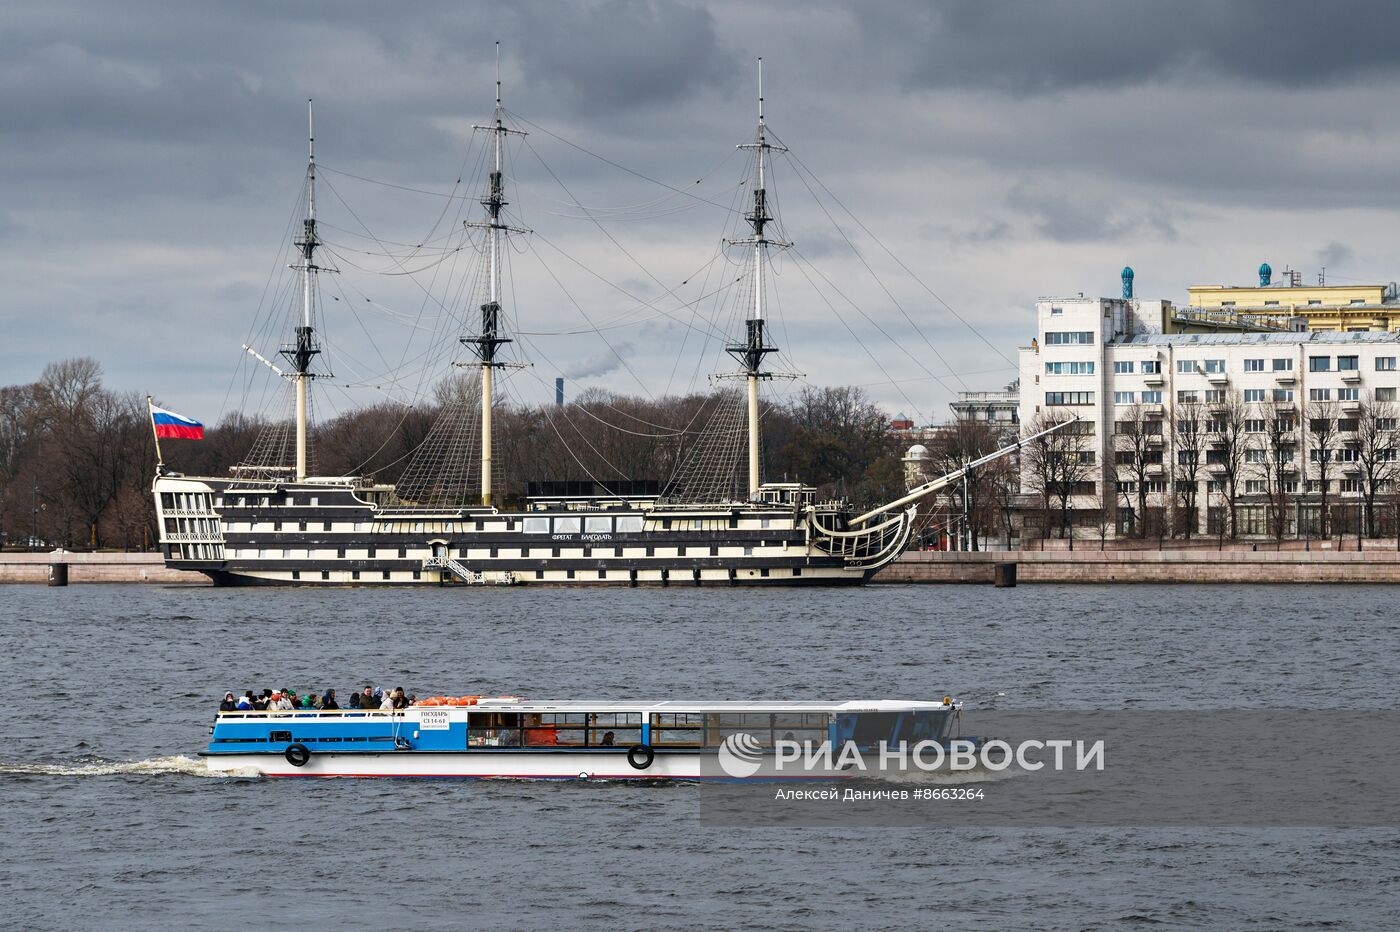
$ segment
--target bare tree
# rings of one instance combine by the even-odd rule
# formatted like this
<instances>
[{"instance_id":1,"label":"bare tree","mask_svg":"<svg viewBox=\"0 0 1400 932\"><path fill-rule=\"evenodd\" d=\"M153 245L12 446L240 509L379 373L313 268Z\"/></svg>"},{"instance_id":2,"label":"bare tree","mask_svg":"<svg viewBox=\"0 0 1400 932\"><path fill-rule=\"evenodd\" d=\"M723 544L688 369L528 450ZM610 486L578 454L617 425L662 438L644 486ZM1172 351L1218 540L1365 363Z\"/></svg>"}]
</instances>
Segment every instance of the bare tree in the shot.
<instances>
[{"instance_id":1,"label":"bare tree","mask_svg":"<svg viewBox=\"0 0 1400 932\"><path fill-rule=\"evenodd\" d=\"M1052 502L1058 512L1059 536L1063 539L1068 535L1072 543L1071 508L1073 497L1095 472L1094 456L1085 440L1085 434L1071 425L1030 441L1022 449L1023 471L1029 490L1040 495L1043 515L1049 516ZM1070 419L1070 415L1052 410L1037 417L1025 430L1027 435L1033 435Z\"/></svg>"},{"instance_id":2,"label":"bare tree","mask_svg":"<svg viewBox=\"0 0 1400 932\"><path fill-rule=\"evenodd\" d=\"M1199 485L1207 444L1206 426L1204 422L1205 411L1199 402L1189 401L1176 403L1169 418L1172 432L1173 472L1173 493L1181 508L1181 522L1185 538L1189 540L1198 527L1199 518L1198 509Z\"/></svg>"},{"instance_id":3,"label":"bare tree","mask_svg":"<svg viewBox=\"0 0 1400 932\"><path fill-rule=\"evenodd\" d=\"M928 478L953 472L974 460L995 451L1002 445L1000 431L985 421L960 418L939 432L928 444L928 457L924 462ZM994 486L1003 476L1009 464L1001 460L975 471L965 482L948 488L943 495L950 512L962 513L965 507L969 522L970 548L979 550L979 539L988 536L996 525L998 517Z\"/></svg>"},{"instance_id":4,"label":"bare tree","mask_svg":"<svg viewBox=\"0 0 1400 932\"><path fill-rule=\"evenodd\" d=\"M1264 419L1263 472L1269 496L1269 526L1275 540L1281 542L1286 533L1291 499L1288 490L1290 483L1296 483L1292 476L1296 475L1295 466L1299 431L1297 418L1292 411L1266 410Z\"/></svg>"},{"instance_id":5,"label":"bare tree","mask_svg":"<svg viewBox=\"0 0 1400 932\"><path fill-rule=\"evenodd\" d=\"M1210 448L1207 452L1207 465L1221 476L1229 517L1229 535L1232 539L1238 537L1238 501L1247 452L1253 444L1253 438L1246 428L1251 406L1246 405L1239 390L1231 389L1225 395L1224 400L1210 405L1208 428Z\"/></svg>"},{"instance_id":6,"label":"bare tree","mask_svg":"<svg viewBox=\"0 0 1400 932\"><path fill-rule=\"evenodd\" d=\"M1334 461L1334 448L1338 439L1338 410L1335 402L1329 401L1310 401L1306 408L1307 444L1309 448L1305 477L1310 473L1315 475L1320 490L1319 535L1325 539L1329 534L1329 489Z\"/></svg>"},{"instance_id":7,"label":"bare tree","mask_svg":"<svg viewBox=\"0 0 1400 932\"><path fill-rule=\"evenodd\" d=\"M1355 445L1357 462L1361 469L1365 532L1368 537L1377 537L1376 511L1378 494L1391 490L1397 473L1397 408L1394 402L1378 401L1371 394L1361 405L1356 417Z\"/></svg>"},{"instance_id":8,"label":"bare tree","mask_svg":"<svg viewBox=\"0 0 1400 932\"><path fill-rule=\"evenodd\" d=\"M1137 504L1134 536L1143 536L1147 530L1147 498L1150 467L1161 463L1162 451L1153 441L1150 431L1154 428L1160 432L1160 421L1149 420L1141 403L1122 408L1114 424L1114 444L1115 470L1119 481L1133 484Z\"/></svg>"}]
</instances>

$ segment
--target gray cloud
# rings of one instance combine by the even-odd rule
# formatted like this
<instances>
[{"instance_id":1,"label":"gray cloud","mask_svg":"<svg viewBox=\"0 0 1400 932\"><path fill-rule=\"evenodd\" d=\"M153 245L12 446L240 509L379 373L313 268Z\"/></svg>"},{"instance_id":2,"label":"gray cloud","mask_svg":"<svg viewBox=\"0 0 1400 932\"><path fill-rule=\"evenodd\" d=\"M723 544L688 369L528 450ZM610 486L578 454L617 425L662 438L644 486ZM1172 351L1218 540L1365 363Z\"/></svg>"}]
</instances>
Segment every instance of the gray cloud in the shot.
<instances>
[{"instance_id":1,"label":"gray cloud","mask_svg":"<svg viewBox=\"0 0 1400 932\"><path fill-rule=\"evenodd\" d=\"M161 3L57 0L0 9L0 278L0 383L33 379L44 360L78 353L102 357L111 384L175 399L208 419L245 398L241 342L276 348L292 297L260 298L289 262L278 246L302 180L305 97L317 98L319 156L326 168L444 193L481 150L469 127L490 114L494 39L502 40L506 103L532 133L508 163L513 211L540 236L510 260L509 318L536 334L512 347L537 364L511 381L521 398L550 398L549 372L612 374L620 368L574 306L627 350L627 367L652 389L703 384L705 372L730 368L717 335L743 316L737 287L667 317L597 280L671 308L665 289L688 280L685 300L741 274L733 262L704 266L735 219L712 202L730 204L754 124L753 58L764 55L770 126L813 173L924 281L979 329L970 333L822 194L879 279L854 258L783 156L771 168L785 224L801 251L846 297L816 293L796 260L775 262L773 330L793 366L818 382L859 382L890 407L937 417L948 397L926 371L944 372L889 298L891 293L974 388L1004 384L1007 354L1026 339L1033 296L1049 292L1118 292L1117 270L1133 263L1142 293L1181 298L1190 282L1250 280L1259 261L1387 281L1396 277L1390 246L1400 226L1389 192L1400 189L1400 125L1389 119L1400 78L1386 42L1400 13L1380 4L1019 2L1011 4L593 0L552 4L428 3L408 16L392 4ZM349 265L326 283L324 331L340 383L386 385L382 373L408 359L404 394L446 364L424 350L431 335L452 350L457 326L407 277L362 273ZM360 221L385 240L413 244L443 233L477 205L380 186L328 171L321 178L323 233L343 257L372 268ZM477 302L447 263L419 278L460 317ZM337 384L317 388L322 413L382 396ZM572 205L574 200L602 210L610 240ZM632 175L559 141L551 133L634 170ZM638 173L687 190L696 200L643 181Z\"/></svg>"},{"instance_id":2,"label":"gray cloud","mask_svg":"<svg viewBox=\"0 0 1400 932\"><path fill-rule=\"evenodd\" d=\"M1289 87L1334 83L1382 72L1395 73L1400 63L1383 42L1359 41L1361 37L1393 35L1400 24L1400 10L1383 2L1331 4L1324 8L1306 0L1180 0L1171 4L1144 0L1046 0L988 3L977 0L953 0L935 5L921 2L883 6L855 18L870 35L905 52L906 77L915 83L939 86L984 87L1026 95L1092 87L1115 87L1165 80L1193 81L1213 75Z\"/></svg>"}]
</instances>

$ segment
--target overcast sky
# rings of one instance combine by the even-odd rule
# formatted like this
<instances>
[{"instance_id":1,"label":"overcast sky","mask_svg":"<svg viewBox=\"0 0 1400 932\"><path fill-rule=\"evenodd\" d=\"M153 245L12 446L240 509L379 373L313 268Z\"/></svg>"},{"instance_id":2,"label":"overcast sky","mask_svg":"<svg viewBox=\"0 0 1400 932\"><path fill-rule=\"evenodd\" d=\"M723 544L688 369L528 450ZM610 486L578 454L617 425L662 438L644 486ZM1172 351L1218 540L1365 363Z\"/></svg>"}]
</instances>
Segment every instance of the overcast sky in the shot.
<instances>
[{"instance_id":1,"label":"overcast sky","mask_svg":"<svg viewBox=\"0 0 1400 932\"><path fill-rule=\"evenodd\" d=\"M387 4L60 2L6 4L0 16L0 383L32 381L47 360L82 354L102 360L111 386L149 393L206 422L258 400L241 342L275 354L286 309L263 294L271 273L290 260L281 242L303 181L306 98L315 98L325 237L349 258L367 227L382 243L416 243L438 226L472 139L470 124L490 118L493 40L502 41L506 105L532 133L511 155L512 210L537 233L513 258L507 312L528 335L511 349L534 365L510 378L509 393L525 401L546 400L555 374L632 393L687 389L715 367L717 344L677 301L693 299L705 282L689 280L732 226L729 204L745 163L733 147L754 133L754 58L764 56L768 124L801 162L949 307L941 304L828 199L834 227L790 163L779 158L772 181L798 254L778 262L771 310L785 365L818 384L862 384L892 411L941 420L953 390L998 388L1013 377L1015 348L1029 340L1037 295L1117 292L1122 265L1134 266L1139 296L1184 300L1188 283L1250 283L1261 260L1339 282L1400 278L1391 248L1400 233L1400 57L1392 48L1400 7L1381 3L1190 2L696 2L629 0L558 4ZM470 305L420 260L415 278L375 274L395 268L371 249L327 287L321 324L337 383L320 386L321 414L388 394L407 400L446 370L421 371L425 340L455 327L435 303ZM567 146L556 137L695 196L678 195ZM423 194L361 182L354 175L437 193ZM737 268L712 264L709 288ZM642 325L592 332L618 319Z\"/></svg>"}]
</instances>

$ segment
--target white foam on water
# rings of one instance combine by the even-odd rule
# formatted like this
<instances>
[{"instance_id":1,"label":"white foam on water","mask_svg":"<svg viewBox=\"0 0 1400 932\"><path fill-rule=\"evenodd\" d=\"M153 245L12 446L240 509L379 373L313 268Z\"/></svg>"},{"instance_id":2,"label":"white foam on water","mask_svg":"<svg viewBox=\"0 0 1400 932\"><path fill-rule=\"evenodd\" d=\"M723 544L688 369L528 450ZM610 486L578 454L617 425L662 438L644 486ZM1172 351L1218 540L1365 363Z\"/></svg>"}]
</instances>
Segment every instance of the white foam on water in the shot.
<instances>
[{"instance_id":1,"label":"white foam on water","mask_svg":"<svg viewBox=\"0 0 1400 932\"><path fill-rule=\"evenodd\" d=\"M204 761L197 758L176 755L136 761L95 761L88 763L67 765L59 764L0 763L0 777L11 775L61 776L68 777L130 775L175 775L196 777L243 778L261 776L256 770L243 770L218 772L210 770Z\"/></svg>"}]
</instances>

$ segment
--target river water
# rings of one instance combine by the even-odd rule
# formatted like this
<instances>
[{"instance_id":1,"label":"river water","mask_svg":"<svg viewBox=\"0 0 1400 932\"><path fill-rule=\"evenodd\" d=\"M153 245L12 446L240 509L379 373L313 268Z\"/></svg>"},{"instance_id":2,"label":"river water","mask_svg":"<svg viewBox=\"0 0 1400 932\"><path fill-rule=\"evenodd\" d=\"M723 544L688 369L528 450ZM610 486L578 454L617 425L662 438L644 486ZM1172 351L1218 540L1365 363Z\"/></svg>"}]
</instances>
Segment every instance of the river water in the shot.
<instances>
[{"instance_id":1,"label":"river water","mask_svg":"<svg viewBox=\"0 0 1400 932\"><path fill-rule=\"evenodd\" d=\"M492 781L281 781L204 775L198 759L216 703L226 689L335 686L342 696L369 681L422 694L505 693L540 698L802 699L959 696L975 709L1400 709L1400 633L1393 588L1356 586L1031 586L877 586L859 590L225 590L143 586L3 587L0 597L0 839L0 926L7 928L649 928L687 926L774 928L1102 928L1121 927L1400 929L1400 831L1389 829L762 827L713 826L696 816L710 787Z\"/></svg>"}]
</instances>

